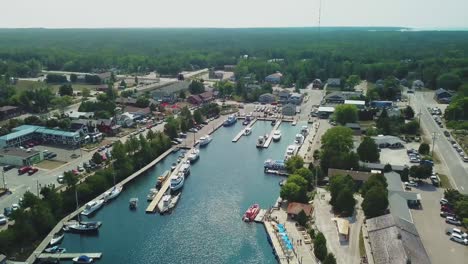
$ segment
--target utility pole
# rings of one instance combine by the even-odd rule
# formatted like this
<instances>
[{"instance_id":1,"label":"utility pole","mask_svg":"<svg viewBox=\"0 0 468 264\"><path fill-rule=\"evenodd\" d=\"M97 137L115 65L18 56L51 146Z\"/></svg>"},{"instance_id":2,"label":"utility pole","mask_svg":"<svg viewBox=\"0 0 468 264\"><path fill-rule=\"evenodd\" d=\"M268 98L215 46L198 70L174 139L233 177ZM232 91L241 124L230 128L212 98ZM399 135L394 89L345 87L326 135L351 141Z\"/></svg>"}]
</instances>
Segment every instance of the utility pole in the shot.
<instances>
[{"instance_id":1,"label":"utility pole","mask_svg":"<svg viewBox=\"0 0 468 264\"><path fill-rule=\"evenodd\" d=\"M5 175L5 173L2 167L2 172L3 186L5 190L7 189L6 186Z\"/></svg>"},{"instance_id":2,"label":"utility pole","mask_svg":"<svg viewBox=\"0 0 468 264\"><path fill-rule=\"evenodd\" d=\"M420 106L419 111L417 115L418 115L418 122L420 126L421 123L421 117L422 113L421 108Z\"/></svg>"},{"instance_id":3,"label":"utility pole","mask_svg":"<svg viewBox=\"0 0 468 264\"><path fill-rule=\"evenodd\" d=\"M439 133L433 132L432 135L432 146L431 155L433 158L434 150L435 142L437 138L438 134Z\"/></svg>"}]
</instances>

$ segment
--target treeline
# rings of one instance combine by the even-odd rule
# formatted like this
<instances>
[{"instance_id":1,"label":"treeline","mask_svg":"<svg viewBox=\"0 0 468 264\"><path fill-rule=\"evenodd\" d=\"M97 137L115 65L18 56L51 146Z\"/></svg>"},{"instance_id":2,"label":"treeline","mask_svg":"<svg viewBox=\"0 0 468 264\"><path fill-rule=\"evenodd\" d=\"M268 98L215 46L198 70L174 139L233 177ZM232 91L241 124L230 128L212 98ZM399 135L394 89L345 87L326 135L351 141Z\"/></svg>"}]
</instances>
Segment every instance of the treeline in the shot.
<instances>
[{"instance_id":1,"label":"treeline","mask_svg":"<svg viewBox=\"0 0 468 264\"><path fill-rule=\"evenodd\" d=\"M182 108L180 113L176 119L172 115L166 119L166 123L164 127L164 133L172 139L179 137L179 132L186 132L190 129L195 127L195 125L199 125L208 117L213 117L220 114L220 110L219 106L215 103L212 103L204 105L199 109L196 109L193 113L186 107Z\"/></svg>"},{"instance_id":2,"label":"treeline","mask_svg":"<svg viewBox=\"0 0 468 264\"><path fill-rule=\"evenodd\" d=\"M11 219L15 221L15 224L4 231L0 232L0 248L3 254L12 257L25 258L44 237L57 223L61 219L76 209L75 198L75 187L78 194L79 204L82 205L108 189L114 185L114 176L117 183L136 171L141 168L159 156L171 147L170 139L162 133L149 131L145 139L141 134L139 138L133 137L124 143L119 141L114 144L112 152L113 164L110 168L107 168L96 171L94 175L87 177L84 182L78 183L78 177L69 172L64 174L65 183L67 187L65 191L59 193L54 186L44 186L39 193L44 197L40 199L31 193L27 192L24 196L19 209L13 212Z\"/></svg>"}]
</instances>

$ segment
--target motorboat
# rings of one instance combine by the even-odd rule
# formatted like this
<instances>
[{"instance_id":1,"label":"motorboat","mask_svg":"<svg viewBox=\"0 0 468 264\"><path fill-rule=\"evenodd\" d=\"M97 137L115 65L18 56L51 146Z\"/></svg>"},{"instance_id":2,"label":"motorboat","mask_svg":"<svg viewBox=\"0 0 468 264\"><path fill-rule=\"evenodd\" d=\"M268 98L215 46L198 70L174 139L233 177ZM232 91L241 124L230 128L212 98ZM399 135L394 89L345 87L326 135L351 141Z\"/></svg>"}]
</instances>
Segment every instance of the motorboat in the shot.
<instances>
[{"instance_id":1,"label":"motorboat","mask_svg":"<svg viewBox=\"0 0 468 264\"><path fill-rule=\"evenodd\" d=\"M226 126L230 126L236 123L237 121L237 117L235 115L231 115L223 122L223 126L228 127Z\"/></svg>"},{"instance_id":2,"label":"motorboat","mask_svg":"<svg viewBox=\"0 0 468 264\"><path fill-rule=\"evenodd\" d=\"M64 237L64 233L62 232L58 232L54 234L50 242L49 243L50 246L54 246L55 245L60 244Z\"/></svg>"},{"instance_id":3,"label":"motorboat","mask_svg":"<svg viewBox=\"0 0 468 264\"><path fill-rule=\"evenodd\" d=\"M160 188L170 174L170 172L169 171L165 171L162 175L158 177L155 188Z\"/></svg>"},{"instance_id":4,"label":"motorboat","mask_svg":"<svg viewBox=\"0 0 468 264\"><path fill-rule=\"evenodd\" d=\"M78 222L76 223L64 226L63 229L65 231L75 233L88 233L97 232L100 227L103 224L100 222Z\"/></svg>"},{"instance_id":5,"label":"motorboat","mask_svg":"<svg viewBox=\"0 0 468 264\"><path fill-rule=\"evenodd\" d=\"M181 193L178 193L178 194L172 197L168 207L169 210L172 210L177 204L179 200Z\"/></svg>"},{"instance_id":6,"label":"motorboat","mask_svg":"<svg viewBox=\"0 0 468 264\"><path fill-rule=\"evenodd\" d=\"M260 136L257 140L257 142L256 147L259 148L263 148L265 142L265 138L262 136Z\"/></svg>"},{"instance_id":7,"label":"motorboat","mask_svg":"<svg viewBox=\"0 0 468 264\"><path fill-rule=\"evenodd\" d=\"M306 126L302 126L301 133L305 138L309 133L309 129L308 126L304 125Z\"/></svg>"},{"instance_id":8,"label":"motorboat","mask_svg":"<svg viewBox=\"0 0 468 264\"><path fill-rule=\"evenodd\" d=\"M137 208L138 204L138 198L131 198L129 201L129 208L133 210Z\"/></svg>"},{"instance_id":9,"label":"motorboat","mask_svg":"<svg viewBox=\"0 0 468 264\"><path fill-rule=\"evenodd\" d=\"M176 176L170 179L170 190L173 192L177 191L182 188L185 180L185 176L184 176L183 172L179 172Z\"/></svg>"},{"instance_id":10,"label":"motorboat","mask_svg":"<svg viewBox=\"0 0 468 264\"><path fill-rule=\"evenodd\" d=\"M252 128L248 127L246 129L245 127L244 134L243 132L244 136L248 136L249 135L252 133Z\"/></svg>"},{"instance_id":11,"label":"motorboat","mask_svg":"<svg viewBox=\"0 0 468 264\"><path fill-rule=\"evenodd\" d=\"M275 126L277 122L276 119L275 119L271 121L271 126Z\"/></svg>"},{"instance_id":12,"label":"motorboat","mask_svg":"<svg viewBox=\"0 0 468 264\"><path fill-rule=\"evenodd\" d=\"M282 160L275 160L269 159L264 162L264 167L265 171L269 170L273 170L278 171L285 170L286 168L285 162Z\"/></svg>"},{"instance_id":13,"label":"motorboat","mask_svg":"<svg viewBox=\"0 0 468 264\"><path fill-rule=\"evenodd\" d=\"M295 119L292 123L292 126L296 126L297 122Z\"/></svg>"},{"instance_id":14,"label":"motorboat","mask_svg":"<svg viewBox=\"0 0 468 264\"><path fill-rule=\"evenodd\" d=\"M153 200L158 192L159 191L155 188L151 188L147 196L147 201L150 202Z\"/></svg>"},{"instance_id":15,"label":"motorboat","mask_svg":"<svg viewBox=\"0 0 468 264\"><path fill-rule=\"evenodd\" d=\"M199 140L200 147L206 146L207 145L212 141L212 137L209 135L205 135L207 136L202 136Z\"/></svg>"},{"instance_id":16,"label":"motorboat","mask_svg":"<svg viewBox=\"0 0 468 264\"><path fill-rule=\"evenodd\" d=\"M92 263L94 261L93 258L91 258L85 255L80 255L82 256L76 257L72 259L74 263L81 264L85 264Z\"/></svg>"},{"instance_id":17,"label":"motorboat","mask_svg":"<svg viewBox=\"0 0 468 264\"><path fill-rule=\"evenodd\" d=\"M171 167L171 171L174 171L176 169L177 165L177 163L172 163ZM178 162L181 162L179 160L178 158Z\"/></svg>"},{"instance_id":18,"label":"motorboat","mask_svg":"<svg viewBox=\"0 0 468 264\"><path fill-rule=\"evenodd\" d=\"M115 198L122 192L123 188L123 186L114 186L113 188L105 193L105 200L106 202L111 200Z\"/></svg>"},{"instance_id":19,"label":"motorboat","mask_svg":"<svg viewBox=\"0 0 468 264\"><path fill-rule=\"evenodd\" d=\"M245 222L249 222L253 221L259 212L260 210L260 208L258 204L253 204L255 205L250 206L244 214L242 218L243 221Z\"/></svg>"},{"instance_id":20,"label":"motorboat","mask_svg":"<svg viewBox=\"0 0 468 264\"><path fill-rule=\"evenodd\" d=\"M104 199L98 199L100 200L88 202L85 207L85 208L81 213L81 215L88 216L92 214L102 207L102 206L104 203Z\"/></svg>"},{"instance_id":21,"label":"motorboat","mask_svg":"<svg viewBox=\"0 0 468 264\"><path fill-rule=\"evenodd\" d=\"M160 202L158 204L158 209L161 214L163 214L168 211L171 200L171 195L169 194L165 194L162 198Z\"/></svg>"},{"instance_id":22,"label":"motorboat","mask_svg":"<svg viewBox=\"0 0 468 264\"><path fill-rule=\"evenodd\" d=\"M305 138L304 137L302 134L296 134L295 140L295 144L301 145L304 141Z\"/></svg>"},{"instance_id":23,"label":"motorboat","mask_svg":"<svg viewBox=\"0 0 468 264\"><path fill-rule=\"evenodd\" d=\"M285 156L285 160L289 159L291 156L295 155L296 151L296 149L297 149L295 145L289 145L286 150Z\"/></svg>"},{"instance_id":24,"label":"motorboat","mask_svg":"<svg viewBox=\"0 0 468 264\"><path fill-rule=\"evenodd\" d=\"M243 122L242 124L245 126L249 125L250 123L250 119L248 119L246 118Z\"/></svg>"},{"instance_id":25,"label":"motorboat","mask_svg":"<svg viewBox=\"0 0 468 264\"><path fill-rule=\"evenodd\" d=\"M179 172L182 172L184 175L186 177L190 175L190 162L187 162L183 164L180 167Z\"/></svg>"},{"instance_id":26,"label":"motorboat","mask_svg":"<svg viewBox=\"0 0 468 264\"><path fill-rule=\"evenodd\" d=\"M44 252L49 253L65 253L67 249L56 246L53 246L49 248L46 248L44 251Z\"/></svg>"},{"instance_id":27,"label":"motorboat","mask_svg":"<svg viewBox=\"0 0 468 264\"><path fill-rule=\"evenodd\" d=\"M280 141L281 137L281 131L279 130L275 130L277 131L274 131L272 138L274 142Z\"/></svg>"},{"instance_id":28,"label":"motorboat","mask_svg":"<svg viewBox=\"0 0 468 264\"><path fill-rule=\"evenodd\" d=\"M199 156L199 149L195 148L189 153L188 158L188 160L192 163L193 163L198 160Z\"/></svg>"}]
</instances>

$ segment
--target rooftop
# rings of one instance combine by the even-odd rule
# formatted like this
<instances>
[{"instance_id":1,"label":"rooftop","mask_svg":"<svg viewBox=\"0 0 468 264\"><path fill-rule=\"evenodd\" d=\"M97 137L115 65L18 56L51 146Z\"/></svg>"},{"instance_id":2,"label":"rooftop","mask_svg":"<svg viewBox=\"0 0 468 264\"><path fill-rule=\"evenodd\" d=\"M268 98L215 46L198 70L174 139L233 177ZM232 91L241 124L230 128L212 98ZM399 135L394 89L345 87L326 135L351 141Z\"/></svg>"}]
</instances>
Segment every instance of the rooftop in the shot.
<instances>
[{"instance_id":1,"label":"rooftop","mask_svg":"<svg viewBox=\"0 0 468 264\"><path fill-rule=\"evenodd\" d=\"M32 150L31 150L28 152L25 150L17 148L5 148L0 150L0 156L4 155L20 157L21 158L28 158L37 154L40 151Z\"/></svg>"},{"instance_id":2,"label":"rooftop","mask_svg":"<svg viewBox=\"0 0 468 264\"><path fill-rule=\"evenodd\" d=\"M0 112L2 112L6 111L19 109L18 107L14 106L7 106L9 105L0 107Z\"/></svg>"},{"instance_id":3,"label":"rooftop","mask_svg":"<svg viewBox=\"0 0 468 264\"><path fill-rule=\"evenodd\" d=\"M344 104L360 105L365 105L365 101L363 100L345 100Z\"/></svg>"},{"instance_id":4,"label":"rooftop","mask_svg":"<svg viewBox=\"0 0 468 264\"><path fill-rule=\"evenodd\" d=\"M331 177L339 175L349 175L356 181L367 181L373 174L374 173L363 171L346 170L330 168L328 170L328 177Z\"/></svg>"},{"instance_id":5,"label":"rooftop","mask_svg":"<svg viewBox=\"0 0 468 264\"><path fill-rule=\"evenodd\" d=\"M313 207L311 205L307 204L300 203L294 202L292 202L288 204L287 213L290 214L296 215L300 213L303 210L307 216L309 216L311 215L313 211Z\"/></svg>"}]
</instances>

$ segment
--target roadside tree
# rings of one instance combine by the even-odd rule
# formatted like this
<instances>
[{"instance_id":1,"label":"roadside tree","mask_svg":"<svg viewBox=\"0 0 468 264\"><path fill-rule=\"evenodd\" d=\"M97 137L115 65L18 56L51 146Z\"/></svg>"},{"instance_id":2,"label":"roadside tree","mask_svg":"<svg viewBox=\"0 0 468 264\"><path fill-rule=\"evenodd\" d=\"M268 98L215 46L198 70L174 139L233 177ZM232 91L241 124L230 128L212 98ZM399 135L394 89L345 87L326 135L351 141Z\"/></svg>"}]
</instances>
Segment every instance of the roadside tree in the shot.
<instances>
[{"instance_id":1,"label":"roadside tree","mask_svg":"<svg viewBox=\"0 0 468 264\"><path fill-rule=\"evenodd\" d=\"M374 140L370 137L366 136L361 143L357 149L357 152L359 156L361 161L370 162L378 162L380 157L379 151L377 146Z\"/></svg>"},{"instance_id":2,"label":"roadside tree","mask_svg":"<svg viewBox=\"0 0 468 264\"><path fill-rule=\"evenodd\" d=\"M430 147L429 144L425 143L421 143L419 147L418 152L423 155L428 155L430 151Z\"/></svg>"},{"instance_id":3,"label":"roadside tree","mask_svg":"<svg viewBox=\"0 0 468 264\"><path fill-rule=\"evenodd\" d=\"M344 125L347 123L355 123L358 119L358 110L356 106L352 105L343 104L335 107L335 110L334 114L336 121L342 125Z\"/></svg>"}]
</instances>

